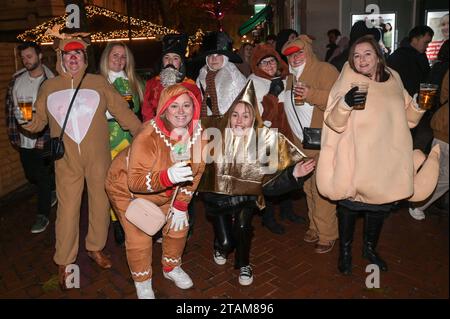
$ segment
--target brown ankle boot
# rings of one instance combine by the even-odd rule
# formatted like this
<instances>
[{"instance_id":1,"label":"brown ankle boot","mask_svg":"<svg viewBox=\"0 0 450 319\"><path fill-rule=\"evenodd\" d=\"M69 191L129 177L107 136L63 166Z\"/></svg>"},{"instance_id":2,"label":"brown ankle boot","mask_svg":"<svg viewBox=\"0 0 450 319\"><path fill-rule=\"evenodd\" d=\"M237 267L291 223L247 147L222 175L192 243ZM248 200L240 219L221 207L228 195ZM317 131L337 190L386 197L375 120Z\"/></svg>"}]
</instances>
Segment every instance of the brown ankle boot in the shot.
<instances>
[{"instance_id":1,"label":"brown ankle boot","mask_svg":"<svg viewBox=\"0 0 450 319\"><path fill-rule=\"evenodd\" d=\"M112 267L112 265L111 261L108 256L107 256L101 251L88 251L88 256L100 266L100 267L104 269L108 269Z\"/></svg>"}]
</instances>

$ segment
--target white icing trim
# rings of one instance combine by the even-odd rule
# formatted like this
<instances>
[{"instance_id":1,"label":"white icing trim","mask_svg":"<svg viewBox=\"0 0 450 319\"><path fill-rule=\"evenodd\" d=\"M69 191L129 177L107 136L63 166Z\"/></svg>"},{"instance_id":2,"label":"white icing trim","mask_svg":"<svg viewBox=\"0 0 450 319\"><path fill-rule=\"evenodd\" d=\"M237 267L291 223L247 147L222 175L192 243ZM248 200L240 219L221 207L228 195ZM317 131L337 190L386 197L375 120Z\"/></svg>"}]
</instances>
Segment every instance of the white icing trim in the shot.
<instances>
[{"instance_id":1,"label":"white icing trim","mask_svg":"<svg viewBox=\"0 0 450 319\"><path fill-rule=\"evenodd\" d=\"M163 257L164 261L169 262L167 263L177 264L181 262L181 257L176 259L169 258L167 257Z\"/></svg>"},{"instance_id":2,"label":"white icing trim","mask_svg":"<svg viewBox=\"0 0 450 319\"><path fill-rule=\"evenodd\" d=\"M149 172L146 176L146 177L147 182L146 180L147 189L148 191L153 192L153 189L151 187L151 172Z\"/></svg>"},{"instance_id":3,"label":"white icing trim","mask_svg":"<svg viewBox=\"0 0 450 319\"><path fill-rule=\"evenodd\" d=\"M191 191L190 191L185 188L180 188L180 192L192 197L194 193Z\"/></svg>"},{"instance_id":4,"label":"white icing trim","mask_svg":"<svg viewBox=\"0 0 450 319\"><path fill-rule=\"evenodd\" d=\"M145 276L150 274L150 268L148 271L140 272L135 272L131 271L131 274L136 277Z\"/></svg>"},{"instance_id":5,"label":"white icing trim","mask_svg":"<svg viewBox=\"0 0 450 319\"><path fill-rule=\"evenodd\" d=\"M160 130L157 126L155 121L152 119L150 122L151 126L152 125L156 132L164 142L168 148L169 147L173 152L174 148L174 147L166 137ZM202 128L200 124L199 122L194 130L194 132L192 138L189 138L188 146L188 150L190 149L192 145L194 145L197 139L200 135L203 129Z\"/></svg>"}]
</instances>

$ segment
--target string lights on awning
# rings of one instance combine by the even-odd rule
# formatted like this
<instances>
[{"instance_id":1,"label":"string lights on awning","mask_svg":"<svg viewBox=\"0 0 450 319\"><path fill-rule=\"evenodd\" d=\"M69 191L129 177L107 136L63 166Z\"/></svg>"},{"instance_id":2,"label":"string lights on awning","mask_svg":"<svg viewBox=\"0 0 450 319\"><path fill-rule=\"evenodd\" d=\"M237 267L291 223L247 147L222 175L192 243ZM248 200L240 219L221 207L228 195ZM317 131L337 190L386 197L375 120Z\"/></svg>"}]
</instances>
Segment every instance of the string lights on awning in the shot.
<instances>
[{"instance_id":1,"label":"string lights on awning","mask_svg":"<svg viewBox=\"0 0 450 319\"><path fill-rule=\"evenodd\" d=\"M88 5L85 7L87 18L92 21L95 17L104 17L112 19L121 25L121 29L110 31L103 31L91 32L91 42L124 41L128 40L128 17L107 9L92 5ZM176 30L155 24L145 20L130 17L131 31L132 40L141 40L156 39L160 40L164 35L178 33ZM65 15L56 17L18 35L17 38L22 41L32 41L44 45L53 43L53 39L51 35L45 34L47 30L53 28L54 25L59 25L63 28L66 24L67 12ZM193 46L200 43L203 37L203 32L199 29L194 36L189 37L189 46Z\"/></svg>"}]
</instances>

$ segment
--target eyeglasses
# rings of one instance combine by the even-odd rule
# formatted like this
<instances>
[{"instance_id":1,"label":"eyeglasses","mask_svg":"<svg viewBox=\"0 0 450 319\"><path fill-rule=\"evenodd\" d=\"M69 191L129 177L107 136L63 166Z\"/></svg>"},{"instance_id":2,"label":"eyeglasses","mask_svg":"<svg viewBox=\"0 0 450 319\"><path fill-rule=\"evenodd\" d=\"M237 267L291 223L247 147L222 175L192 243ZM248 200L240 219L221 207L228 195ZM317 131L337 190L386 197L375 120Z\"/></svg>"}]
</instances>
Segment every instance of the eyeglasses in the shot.
<instances>
[{"instance_id":1,"label":"eyeglasses","mask_svg":"<svg viewBox=\"0 0 450 319\"><path fill-rule=\"evenodd\" d=\"M273 66L271 65L276 65L277 63L278 62L274 59L269 59L271 60L264 60L259 62L260 65L264 67L266 67L270 65Z\"/></svg>"}]
</instances>

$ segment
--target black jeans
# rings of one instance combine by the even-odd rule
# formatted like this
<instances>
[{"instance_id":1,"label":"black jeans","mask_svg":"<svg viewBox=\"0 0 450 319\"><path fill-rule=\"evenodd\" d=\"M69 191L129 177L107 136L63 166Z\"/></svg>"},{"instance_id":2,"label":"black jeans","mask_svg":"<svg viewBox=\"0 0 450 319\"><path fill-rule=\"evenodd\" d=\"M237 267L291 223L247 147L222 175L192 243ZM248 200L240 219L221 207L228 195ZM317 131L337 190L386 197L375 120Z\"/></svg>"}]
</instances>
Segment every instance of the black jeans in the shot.
<instances>
[{"instance_id":1,"label":"black jeans","mask_svg":"<svg viewBox=\"0 0 450 319\"><path fill-rule=\"evenodd\" d=\"M53 162L49 163L42 159L42 150L36 149L30 149L20 148L20 159L24 170L25 176L29 182L37 187L38 208L37 213L48 217L51 209L51 193L55 188L55 183L54 166Z\"/></svg>"}]
</instances>

